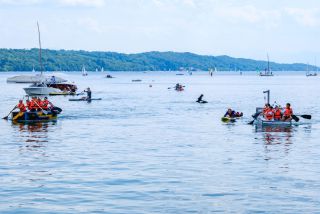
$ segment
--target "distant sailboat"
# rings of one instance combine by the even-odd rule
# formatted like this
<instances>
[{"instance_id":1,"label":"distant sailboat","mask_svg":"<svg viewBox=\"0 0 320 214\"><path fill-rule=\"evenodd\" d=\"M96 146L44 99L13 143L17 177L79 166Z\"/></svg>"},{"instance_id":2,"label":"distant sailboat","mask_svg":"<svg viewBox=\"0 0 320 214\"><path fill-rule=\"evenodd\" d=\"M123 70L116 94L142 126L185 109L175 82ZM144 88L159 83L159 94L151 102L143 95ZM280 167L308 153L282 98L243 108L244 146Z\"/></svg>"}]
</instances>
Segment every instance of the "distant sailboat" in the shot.
<instances>
[{"instance_id":1,"label":"distant sailboat","mask_svg":"<svg viewBox=\"0 0 320 214\"><path fill-rule=\"evenodd\" d=\"M32 70L33 74L35 72L34 65Z\"/></svg>"},{"instance_id":2,"label":"distant sailboat","mask_svg":"<svg viewBox=\"0 0 320 214\"><path fill-rule=\"evenodd\" d=\"M82 76L88 76L88 74L86 70L84 64L82 67Z\"/></svg>"},{"instance_id":3,"label":"distant sailboat","mask_svg":"<svg viewBox=\"0 0 320 214\"><path fill-rule=\"evenodd\" d=\"M309 68L309 64L308 62L307 67L306 76L308 77L313 76L317 76L317 72L318 68L316 65L316 60L315 58L315 63L316 71L314 73L310 73Z\"/></svg>"},{"instance_id":4,"label":"distant sailboat","mask_svg":"<svg viewBox=\"0 0 320 214\"><path fill-rule=\"evenodd\" d=\"M104 68L102 66L101 71L102 72L104 72Z\"/></svg>"},{"instance_id":5,"label":"distant sailboat","mask_svg":"<svg viewBox=\"0 0 320 214\"><path fill-rule=\"evenodd\" d=\"M269 55L267 53L267 61L268 59L267 64L267 68L263 71L265 72L260 72L260 74L258 75L263 76L273 76L273 74L271 70L270 69Z\"/></svg>"}]
</instances>

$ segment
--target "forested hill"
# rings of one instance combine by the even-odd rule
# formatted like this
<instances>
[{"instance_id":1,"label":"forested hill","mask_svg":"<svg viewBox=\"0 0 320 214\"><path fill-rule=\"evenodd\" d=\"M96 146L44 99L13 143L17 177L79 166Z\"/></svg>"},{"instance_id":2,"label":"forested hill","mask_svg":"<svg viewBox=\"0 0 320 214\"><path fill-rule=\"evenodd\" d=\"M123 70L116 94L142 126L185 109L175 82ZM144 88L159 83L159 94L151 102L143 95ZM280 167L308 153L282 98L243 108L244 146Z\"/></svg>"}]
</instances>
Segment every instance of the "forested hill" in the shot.
<instances>
[{"instance_id":1,"label":"forested hill","mask_svg":"<svg viewBox=\"0 0 320 214\"><path fill-rule=\"evenodd\" d=\"M45 71L80 71L83 66L89 71L99 70L102 68L106 71L160 71L188 69L197 70L206 70L217 68L218 71L228 71L232 70L251 71L257 71L264 70L267 66L267 62L248 59L234 58L227 56L211 56L199 55L191 53L163 52L150 52L134 54L125 54L113 52L84 51L62 50L52 50L44 49L42 52L42 58ZM0 71L30 71L34 68L40 71L38 49L0 49ZM302 63L288 64L283 64L270 62L270 68L274 71L303 71L307 69L307 65ZM309 70L315 70L315 67L309 66Z\"/></svg>"}]
</instances>

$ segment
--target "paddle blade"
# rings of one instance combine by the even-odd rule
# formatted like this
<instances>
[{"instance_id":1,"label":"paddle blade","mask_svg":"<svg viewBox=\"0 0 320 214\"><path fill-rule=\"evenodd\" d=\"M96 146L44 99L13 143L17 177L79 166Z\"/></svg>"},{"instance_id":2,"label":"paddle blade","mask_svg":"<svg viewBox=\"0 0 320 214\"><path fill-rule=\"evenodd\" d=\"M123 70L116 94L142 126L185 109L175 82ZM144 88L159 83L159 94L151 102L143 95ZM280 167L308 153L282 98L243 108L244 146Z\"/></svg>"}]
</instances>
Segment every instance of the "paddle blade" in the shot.
<instances>
[{"instance_id":1,"label":"paddle blade","mask_svg":"<svg viewBox=\"0 0 320 214\"><path fill-rule=\"evenodd\" d=\"M249 122L248 125L253 125L254 121L255 120L253 120Z\"/></svg>"},{"instance_id":2,"label":"paddle blade","mask_svg":"<svg viewBox=\"0 0 320 214\"><path fill-rule=\"evenodd\" d=\"M295 122L299 122L300 119L295 115L293 115L291 116L294 121L295 119Z\"/></svg>"},{"instance_id":3,"label":"paddle blade","mask_svg":"<svg viewBox=\"0 0 320 214\"><path fill-rule=\"evenodd\" d=\"M302 118L307 119L311 119L313 117L310 115L300 115Z\"/></svg>"},{"instance_id":4,"label":"paddle blade","mask_svg":"<svg viewBox=\"0 0 320 214\"><path fill-rule=\"evenodd\" d=\"M1 119L8 120L8 116L4 117Z\"/></svg>"}]
</instances>

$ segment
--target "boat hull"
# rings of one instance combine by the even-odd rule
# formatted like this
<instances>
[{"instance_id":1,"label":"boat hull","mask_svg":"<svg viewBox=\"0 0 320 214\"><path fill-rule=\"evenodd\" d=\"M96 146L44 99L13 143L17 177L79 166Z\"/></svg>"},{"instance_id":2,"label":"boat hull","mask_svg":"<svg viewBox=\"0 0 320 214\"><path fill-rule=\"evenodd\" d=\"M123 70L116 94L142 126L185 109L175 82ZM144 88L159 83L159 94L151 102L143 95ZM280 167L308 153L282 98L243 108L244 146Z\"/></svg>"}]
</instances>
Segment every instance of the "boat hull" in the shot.
<instances>
[{"instance_id":1,"label":"boat hull","mask_svg":"<svg viewBox=\"0 0 320 214\"><path fill-rule=\"evenodd\" d=\"M286 127L294 125L292 121L285 121L271 120L267 120L261 117L258 117L254 122L255 125L264 126L269 126L282 127Z\"/></svg>"},{"instance_id":2,"label":"boat hull","mask_svg":"<svg viewBox=\"0 0 320 214\"><path fill-rule=\"evenodd\" d=\"M34 95L39 96L44 96L48 95L53 94L61 93L61 90L56 88L48 87L35 87L37 86L33 87L31 86L23 89L25 90L25 91L27 95L32 96Z\"/></svg>"},{"instance_id":3,"label":"boat hull","mask_svg":"<svg viewBox=\"0 0 320 214\"><path fill-rule=\"evenodd\" d=\"M57 114L50 112L47 113L49 114L45 114L42 112L12 112L12 120L13 122L24 123L29 123L44 122L53 121L57 120Z\"/></svg>"}]
</instances>

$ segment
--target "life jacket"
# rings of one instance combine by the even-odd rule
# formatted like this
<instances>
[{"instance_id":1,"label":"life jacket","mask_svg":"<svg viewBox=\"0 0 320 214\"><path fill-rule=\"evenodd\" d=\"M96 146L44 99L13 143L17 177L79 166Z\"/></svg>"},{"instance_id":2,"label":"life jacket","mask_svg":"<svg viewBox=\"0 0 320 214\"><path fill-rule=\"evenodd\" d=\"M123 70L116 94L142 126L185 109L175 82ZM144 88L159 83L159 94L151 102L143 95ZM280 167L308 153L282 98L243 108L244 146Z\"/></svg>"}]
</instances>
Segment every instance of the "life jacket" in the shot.
<instances>
[{"instance_id":1,"label":"life jacket","mask_svg":"<svg viewBox=\"0 0 320 214\"><path fill-rule=\"evenodd\" d=\"M290 116L294 113L293 112L291 108L285 108L284 115L286 117L292 117Z\"/></svg>"},{"instance_id":2,"label":"life jacket","mask_svg":"<svg viewBox=\"0 0 320 214\"><path fill-rule=\"evenodd\" d=\"M45 110L47 110L49 105L49 101L47 100L43 100L41 103L41 107Z\"/></svg>"},{"instance_id":3,"label":"life jacket","mask_svg":"<svg viewBox=\"0 0 320 214\"><path fill-rule=\"evenodd\" d=\"M274 119L276 120L280 120L282 115L282 113L280 109L276 110L274 110Z\"/></svg>"},{"instance_id":4,"label":"life jacket","mask_svg":"<svg viewBox=\"0 0 320 214\"><path fill-rule=\"evenodd\" d=\"M271 109L267 109L264 115L266 116L264 117L268 120L272 120L274 116L274 114L272 110Z\"/></svg>"},{"instance_id":5,"label":"life jacket","mask_svg":"<svg viewBox=\"0 0 320 214\"><path fill-rule=\"evenodd\" d=\"M37 105L37 100L32 99L30 102L31 104L30 105L32 110L36 110L40 107Z\"/></svg>"},{"instance_id":6,"label":"life jacket","mask_svg":"<svg viewBox=\"0 0 320 214\"><path fill-rule=\"evenodd\" d=\"M32 104L29 100L26 104L26 105L29 111L30 110L32 109Z\"/></svg>"},{"instance_id":7,"label":"life jacket","mask_svg":"<svg viewBox=\"0 0 320 214\"><path fill-rule=\"evenodd\" d=\"M26 110L26 108L24 104L23 103L19 103L17 106L20 110L20 112L25 112Z\"/></svg>"}]
</instances>

